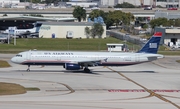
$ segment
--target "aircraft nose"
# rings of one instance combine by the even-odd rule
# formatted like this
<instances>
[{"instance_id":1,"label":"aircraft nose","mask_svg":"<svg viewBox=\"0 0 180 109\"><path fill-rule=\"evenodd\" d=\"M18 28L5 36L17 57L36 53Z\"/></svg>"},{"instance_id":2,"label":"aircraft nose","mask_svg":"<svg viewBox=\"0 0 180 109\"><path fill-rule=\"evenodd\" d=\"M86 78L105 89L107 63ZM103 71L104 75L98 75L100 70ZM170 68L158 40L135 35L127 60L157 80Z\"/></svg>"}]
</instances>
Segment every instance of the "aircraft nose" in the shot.
<instances>
[{"instance_id":1,"label":"aircraft nose","mask_svg":"<svg viewBox=\"0 0 180 109\"><path fill-rule=\"evenodd\" d=\"M11 62L16 63L17 63L15 58L13 58L15 57L11 58Z\"/></svg>"}]
</instances>

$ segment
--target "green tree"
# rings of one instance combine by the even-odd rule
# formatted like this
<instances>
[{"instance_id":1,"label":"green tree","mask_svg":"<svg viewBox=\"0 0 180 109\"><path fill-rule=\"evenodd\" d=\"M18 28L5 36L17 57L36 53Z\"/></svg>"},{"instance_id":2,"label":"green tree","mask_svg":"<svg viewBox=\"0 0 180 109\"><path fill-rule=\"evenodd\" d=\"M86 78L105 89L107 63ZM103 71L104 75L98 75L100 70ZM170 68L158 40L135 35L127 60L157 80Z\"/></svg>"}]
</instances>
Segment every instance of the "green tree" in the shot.
<instances>
[{"instance_id":1,"label":"green tree","mask_svg":"<svg viewBox=\"0 0 180 109\"><path fill-rule=\"evenodd\" d=\"M105 20L106 28L109 29L109 27L113 25L114 22L110 19L109 14L107 14L107 18Z\"/></svg>"},{"instance_id":2,"label":"green tree","mask_svg":"<svg viewBox=\"0 0 180 109\"><path fill-rule=\"evenodd\" d=\"M53 3L54 3L54 0L45 0L44 3L48 4Z\"/></svg>"},{"instance_id":3,"label":"green tree","mask_svg":"<svg viewBox=\"0 0 180 109\"><path fill-rule=\"evenodd\" d=\"M114 23L117 27L119 23L120 22L122 21L122 11L112 11L114 12L110 11L109 12L108 18L113 22L113 25ZM118 14L119 14L119 15L118 16Z\"/></svg>"},{"instance_id":4,"label":"green tree","mask_svg":"<svg viewBox=\"0 0 180 109\"><path fill-rule=\"evenodd\" d=\"M109 16L109 12L105 12L102 10L93 10L89 15L89 19L90 17L93 22L94 18L96 18L100 16L103 18L105 25L106 23L106 28L109 29L109 27L113 25L113 21L111 20Z\"/></svg>"},{"instance_id":5,"label":"green tree","mask_svg":"<svg viewBox=\"0 0 180 109\"><path fill-rule=\"evenodd\" d=\"M41 0L20 0L20 2L28 2L37 3L41 3Z\"/></svg>"},{"instance_id":6,"label":"green tree","mask_svg":"<svg viewBox=\"0 0 180 109\"><path fill-rule=\"evenodd\" d=\"M134 21L134 16L130 13L125 13L119 10L118 10L111 12L110 10L109 15L110 16L108 16L111 22L112 20L113 24L115 24L116 27L120 26L118 25L123 25L123 29L128 30L130 30L130 22L133 21Z\"/></svg>"},{"instance_id":7,"label":"green tree","mask_svg":"<svg viewBox=\"0 0 180 109\"><path fill-rule=\"evenodd\" d=\"M49 4L51 3L58 4L58 2L69 2L69 0L45 0L44 3Z\"/></svg>"},{"instance_id":8,"label":"green tree","mask_svg":"<svg viewBox=\"0 0 180 109\"><path fill-rule=\"evenodd\" d=\"M32 3L41 3L41 0L32 0Z\"/></svg>"},{"instance_id":9,"label":"green tree","mask_svg":"<svg viewBox=\"0 0 180 109\"><path fill-rule=\"evenodd\" d=\"M168 26L169 23L167 18L156 18L158 19L151 20L150 23L151 27L154 28L157 26L163 25L164 26Z\"/></svg>"},{"instance_id":10,"label":"green tree","mask_svg":"<svg viewBox=\"0 0 180 109\"><path fill-rule=\"evenodd\" d=\"M179 27L180 25L180 19L176 19L174 23L175 23L175 26Z\"/></svg>"},{"instance_id":11,"label":"green tree","mask_svg":"<svg viewBox=\"0 0 180 109\"><path fill-rule=\"evenodd\" d=\"M147 26L149 25L145 24L143 25L143 29L145 29L149 27Z\"/></svg>"},{"instance_id":12,"label":"green tree","mask_svg":"<svg viewBox=\"0 0 180 109\"><path fill-rule=\"evenodd\" d=\"M94 18L96 18L100 16L104 19L105 17L106 16L104 11L102 10L93 10L89 15L89 19L90 17L93 22Z\"/></svg>"},{"instance_id":13,"label":"green tree","mask_svg":"<svg viewBox=\"0 0 180 109\"><path fill-rule=\"evenodd\" d=\"M77 18L80 23L82 19L85 20L86 18L86 11L87 10L83 9L83 7L78 6L74 8L76 9L73 10L73 17Z\"/></svg>"},{"instance_id":14,"label":"green tree","mask_svg":"<svg viewBox=\"0 0 180 109\"><path fill-rule=\"evenodd\" d=\"M125 13L119 10L113 11L105 12L101 10L93 10L89 15L89 19L90 17L93 22L94 18L96 18L100 16L104 19L104 23L106 24L106 28L108 29L110 29L108 28L114 24L117 26L122 24L127 25L131 24L130 23L130 21L134 21L134 17L133 14L129 13Z\"/></svg>"},{"instance_id":15,"label":"green tree","mask_svg":"<svg viewBox=\"0 0 180 109\"><path fill-rule=\"evenodd\" d=\"M102 25L99 23L94 23L93 27L92 25L91 34L92 38L96 38L94 37L98 36L98 38L101 38L103 33L104 33L104 29Z\"/></svg>"},{"instance_id":16,"label":"green tree","mask_svg":"<svg viewBox=\"0 0 180 109\"><path fill-rule=\"evenodd\" d=\"M27 16L40 17L45 17L43 15L39 14L23 14L23 16Z\"/></svg>"},{"instance_id":17,"label":"green tree","mask_svg":"<svg viewBox=\"0 0 180 109\"><path fill-rule=\"evenodd\" d=\"M136 8L134 5L127 2L123 2L122 4L118 4L115 6L113 7L116 8Z\"/></svg>"},{"instance_id":18,"label":"green tree","mask_svg":"<svg viewBox=\"0 0 180 109\"><path fill-rule=\"evenodd\" d=\"M87 38L89 38L90 33L91 31L89 27L85 27L85 33Z\"/></svg>"},{"instance_id":19,"label":"green tree","mask_svg":"<svg viewBox=\"0 0 180 109\"><path fill-rule=\"evenodd\" d=\"M167 26L176 26L175 23L176 20L172 19L168 20L166 27Z\"/></svg>"},{"instance_id":20,"label":"green tree","mask_svg":"<svg viewBox=\"0 0 180 109\"><path fill-rule=\"evenodd\" d=\"M130 25L130 22L133 21L134 21L134 17L133 14L129 13L123 13L123 14L122 18L123 16L122 23L126 25Z\"/></svg>"}]
</instances>

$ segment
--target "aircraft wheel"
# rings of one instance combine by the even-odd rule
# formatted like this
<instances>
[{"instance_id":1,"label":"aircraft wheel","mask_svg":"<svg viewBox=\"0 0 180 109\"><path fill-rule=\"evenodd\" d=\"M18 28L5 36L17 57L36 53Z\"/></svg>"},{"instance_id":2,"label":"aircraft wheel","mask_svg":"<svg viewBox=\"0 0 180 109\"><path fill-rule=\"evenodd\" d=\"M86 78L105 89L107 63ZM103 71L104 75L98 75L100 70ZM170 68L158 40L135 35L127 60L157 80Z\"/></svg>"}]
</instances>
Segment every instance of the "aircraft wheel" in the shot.
<instances>
[{"instance_id":1,"label":"aircraft wheel","mask_svg":"<svg viewBox=\"0 0 180 109\"><path fill-rule=\"evenodd\" d=\"M91 72L90 69L86 68L84 68L84 72L86 73L90 73Z\"/></svg>"},{"instance_id":2,"label":"aircraft wheel","mask_svg":"<svg viewBox=\"0 0 180 109\"><path fill-rule=\"evenodd\" d=\"M28 67L26 71L28 71L29 73L30 69L30 65L28 65Z\"/></svg>"}]
</instances>

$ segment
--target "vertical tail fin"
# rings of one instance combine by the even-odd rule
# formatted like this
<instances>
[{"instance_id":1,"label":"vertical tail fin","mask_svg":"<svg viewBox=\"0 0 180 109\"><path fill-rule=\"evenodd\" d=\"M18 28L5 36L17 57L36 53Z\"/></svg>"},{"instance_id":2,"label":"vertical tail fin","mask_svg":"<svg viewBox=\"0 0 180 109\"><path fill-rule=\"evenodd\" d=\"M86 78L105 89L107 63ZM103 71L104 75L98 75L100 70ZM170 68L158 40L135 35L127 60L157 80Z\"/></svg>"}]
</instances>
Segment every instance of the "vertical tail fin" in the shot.
<instances>
[{"instance_id":1,"label":"vertical tail fin","mask_svg":"<svg viewBox=\"0 0 180 109\"><path fill-rule=\"evenodd\" d=\"M156 32L149 40L141 49L141 50L137 52L139 53L151 53L156 54L158 50L160 42L162 36L162 32Z\"/></svg>"}]
</instances>

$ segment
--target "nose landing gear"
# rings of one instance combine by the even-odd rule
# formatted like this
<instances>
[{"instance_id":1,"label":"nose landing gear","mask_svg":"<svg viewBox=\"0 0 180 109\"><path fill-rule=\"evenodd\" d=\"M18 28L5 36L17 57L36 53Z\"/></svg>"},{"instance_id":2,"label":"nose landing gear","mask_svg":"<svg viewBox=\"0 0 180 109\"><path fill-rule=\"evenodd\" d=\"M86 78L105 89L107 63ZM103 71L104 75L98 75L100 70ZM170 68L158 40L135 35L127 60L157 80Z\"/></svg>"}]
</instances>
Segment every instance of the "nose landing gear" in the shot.
<instances>
[{"instance_id":1,"label":"nose landing gear","mask_svg":"<svg viewBox=\"0 0 180 109\"><path fill-rule=\"evenodd\" d=\"M30 69L30 65L28 65L28 69L25 71L28 71L29 73Z\"/></svg>"}]
</instances>

